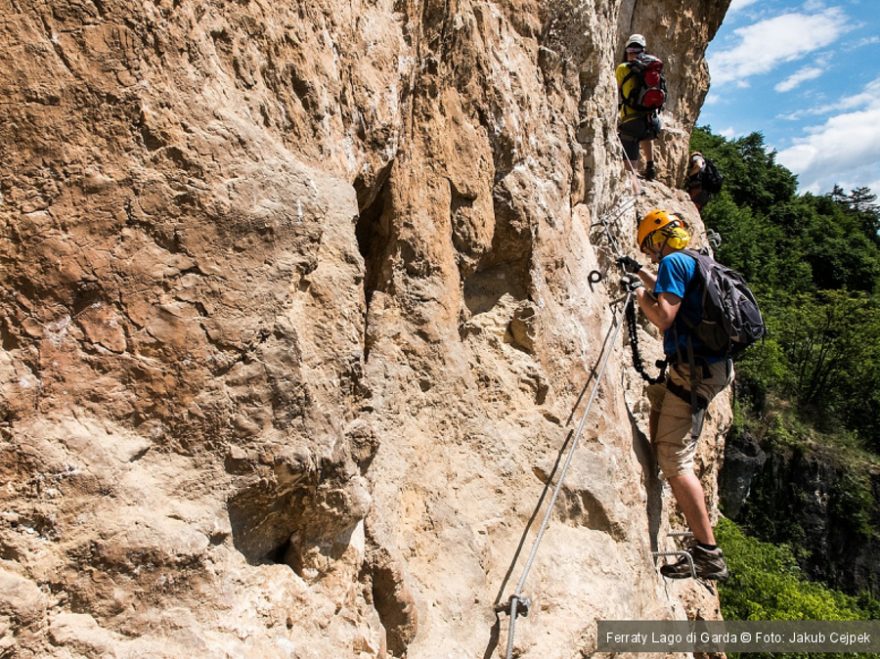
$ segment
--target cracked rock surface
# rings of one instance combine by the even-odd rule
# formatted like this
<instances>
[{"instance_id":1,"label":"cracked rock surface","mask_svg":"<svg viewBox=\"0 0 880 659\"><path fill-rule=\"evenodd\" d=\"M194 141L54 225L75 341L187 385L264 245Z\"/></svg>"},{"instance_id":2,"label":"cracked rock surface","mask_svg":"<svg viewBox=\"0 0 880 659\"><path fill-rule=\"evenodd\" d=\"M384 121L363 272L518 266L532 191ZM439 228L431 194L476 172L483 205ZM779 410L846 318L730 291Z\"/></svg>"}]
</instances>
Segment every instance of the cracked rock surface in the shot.
<instances>
[{"instance_id":1,"label":"cracked rock surface","mask_svg":"<svg viewBox=\"0 0 880 659\"><path fill-rule=\"evenodd\" d=\"M528 525L586 404L591 374L606 349L612 355L526 587L533 611L518 623L514 647L520 657L584 657L596 648L596 619L718 617L717 599L703 587L661 580L650 552L667 549L679 520L649 454L644 387L631 365L624 335L604 340L619 311L608 237L596 223L634 196L616 142L614 67L627 34L640 30L667 64L670 97L657 159L662 181L643 185L634 207L608 225L615 239L632 253L633 216L658 204L687 215L700 241L702 226L686 195L673 189L684 173L688 136L709 83L703 53L723 16L725 2L671 0L588 3L567 0L291 2L195 0L0 0L0 657L451 657L501 656L509 622L493 608L511 595L537 524ZM712 502L730 400L714 402L697 461ZM648 364L658 355L658 335L643 322L640 333ZM609 275L590 285L591 270Z\"/></svg>"}]
</instances>

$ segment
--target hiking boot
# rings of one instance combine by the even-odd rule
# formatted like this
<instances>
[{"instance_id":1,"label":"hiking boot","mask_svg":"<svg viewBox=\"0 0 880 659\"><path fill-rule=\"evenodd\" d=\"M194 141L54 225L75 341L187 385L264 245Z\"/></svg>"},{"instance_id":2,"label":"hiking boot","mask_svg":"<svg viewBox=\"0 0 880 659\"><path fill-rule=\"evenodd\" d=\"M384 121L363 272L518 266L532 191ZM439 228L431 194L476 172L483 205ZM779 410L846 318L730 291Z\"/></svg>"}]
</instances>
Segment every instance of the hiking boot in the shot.
<instances>
[{"instance_id":1,"label":"hiking boot","mask_svg":"<svg viewBox=\"0 0 880 659\"><path fill-rule=\"evenodd\" d=\"M720 548L711 551L703 548L697 544L687 550L692 558L697 578L713 580L726 580L729 573ZM665 577L675 579L692 578L690 561L683 555L677 562L660 567L661 574Z\"/></svg>"},{"instance_id":2,"label":"hiking boot","mask_svg":"<svg viewBox=\"0 0 880 659\"><path fill-rule=\"evenodd\" d=\"M656 177L656 172L655 167L653 161L649 161L644 171L643 176L645 180L649 181L653 181Z\"/></svg>"}]
</instances>

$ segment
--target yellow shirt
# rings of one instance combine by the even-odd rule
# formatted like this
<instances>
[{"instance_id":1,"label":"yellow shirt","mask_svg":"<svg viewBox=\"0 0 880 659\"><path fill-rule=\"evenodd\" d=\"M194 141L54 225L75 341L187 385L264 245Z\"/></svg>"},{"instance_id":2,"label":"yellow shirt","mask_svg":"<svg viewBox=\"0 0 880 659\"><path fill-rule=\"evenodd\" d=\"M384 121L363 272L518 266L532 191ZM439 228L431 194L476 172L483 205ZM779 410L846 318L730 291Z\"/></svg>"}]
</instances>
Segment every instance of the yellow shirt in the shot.
<instances>
[{"instance_id":1,"label":"yellow shirt","mask_svg":"<svg viewBox=\"0 0 880 659\"><path fill-rule=\"evenodd\" d=\"M631 93L638 82L637 76L633 75L624 84L624 80L630 72L629 65L625 62L620 64L616 67L615 74L619 92L620 109L619 112L619 122L625 122L640 116L644 116L647 112L636 110L622 102Z\"/></svg>"}]
</instances>

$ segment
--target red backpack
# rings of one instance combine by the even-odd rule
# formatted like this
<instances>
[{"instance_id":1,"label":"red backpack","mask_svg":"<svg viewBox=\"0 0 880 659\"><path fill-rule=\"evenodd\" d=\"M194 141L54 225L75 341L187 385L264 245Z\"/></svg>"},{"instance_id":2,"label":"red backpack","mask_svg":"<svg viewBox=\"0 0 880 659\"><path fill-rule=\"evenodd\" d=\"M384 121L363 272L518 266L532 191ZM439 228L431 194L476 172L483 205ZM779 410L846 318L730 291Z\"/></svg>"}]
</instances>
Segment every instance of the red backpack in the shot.
<instances>
[{"instance_id":1,"label":"red backpack","mask_svg":"<svg viewBox=\"0 0 880 659\"><path fill-rule=\"evenodd\" d=\"M632 61L627 63L629 71L621 83L621 90L625 87L626 82L635 76L636 80L628 96L624 97L624 104L638 111L649 111L660 110L665 103L667 91L666 83L663 73L663 62L655 56L645 53L641 53Z\"/></svg>"}]
</instances>

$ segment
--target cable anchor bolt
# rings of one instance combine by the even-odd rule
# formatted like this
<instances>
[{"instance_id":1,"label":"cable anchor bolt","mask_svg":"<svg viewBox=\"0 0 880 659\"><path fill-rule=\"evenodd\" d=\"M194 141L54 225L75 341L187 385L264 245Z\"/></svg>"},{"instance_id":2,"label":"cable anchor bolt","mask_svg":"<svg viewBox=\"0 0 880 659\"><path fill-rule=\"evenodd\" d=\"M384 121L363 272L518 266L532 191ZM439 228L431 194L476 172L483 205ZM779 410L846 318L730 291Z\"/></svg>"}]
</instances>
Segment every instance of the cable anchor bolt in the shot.
<instances>
[{"instance_id":1,"label":"cable anchor bolt","mask_svg":"<svg viewBox=\"0 0 880 659\"><path fill-rule=\"evenodd\" d=\"M517 616L528 617L528 615L532 605L530 598L512 595L507 602L503 604L496 605L495 610L496 613L510 613L515 603L515 607L514 611Z\"/></svg>"}]
</instances>

